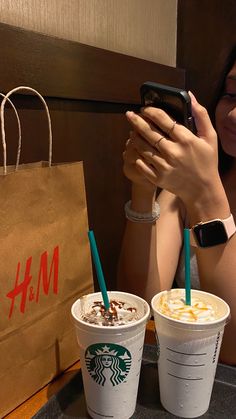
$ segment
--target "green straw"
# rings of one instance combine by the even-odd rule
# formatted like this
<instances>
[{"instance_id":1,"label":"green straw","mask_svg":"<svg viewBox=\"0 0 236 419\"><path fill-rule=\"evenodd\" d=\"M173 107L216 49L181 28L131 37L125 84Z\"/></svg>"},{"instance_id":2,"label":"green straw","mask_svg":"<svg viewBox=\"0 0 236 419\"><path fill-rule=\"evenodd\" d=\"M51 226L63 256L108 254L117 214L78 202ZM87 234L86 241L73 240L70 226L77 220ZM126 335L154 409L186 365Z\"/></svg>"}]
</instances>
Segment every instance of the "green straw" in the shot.
<instances>
[{"instance_id":1,"label":"green straw","mask_svg":"<svg viewBox=\"0 0 236 419\"><path fill-rule=\"evenodd\" d=\"M95 237L93 231L90 230L88 233L92 255L97 275L99 286L102 294L103 300L105 307L106 310L108 310L110 306L104 277L100 260L97 248Z\"/></svg>"},{"instance_id":2,"label":"green straw","mask_svg":"<svg viewBox=\"0 0 236 419\"><path fill-rule=\"evenodd\" d=\"M191 287L190 268L190 234L189 229L184 228L184 245L185 265L185 304L187 305L191 305Z\"/></svg>"}]
</instances>

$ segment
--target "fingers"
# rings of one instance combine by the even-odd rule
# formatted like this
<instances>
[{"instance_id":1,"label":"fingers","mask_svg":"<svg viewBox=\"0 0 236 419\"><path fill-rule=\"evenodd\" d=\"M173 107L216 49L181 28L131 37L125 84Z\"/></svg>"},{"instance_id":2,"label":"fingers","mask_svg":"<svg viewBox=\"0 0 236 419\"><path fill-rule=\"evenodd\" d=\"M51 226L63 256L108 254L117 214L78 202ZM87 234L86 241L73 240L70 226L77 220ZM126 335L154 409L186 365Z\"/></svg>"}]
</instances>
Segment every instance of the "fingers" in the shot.
<instances>
[{"instance_id":1,"label":"fingers","mask_svg":"<svg viewBox=\"0 0 236 419\"><path fill-rule=\"evenodd\" d=\"M153 125L151 120L149 120L149 121L133 112L126 112L126 114L127 118L132 125L134 129L138 131L141 136L153 146L162 134L158 128Z\"/></svg>"},{"instance_id":2,"label":"fingers","mask_svg":"<svg viewBox=\"0 0 236 419\"><path fill-rule=\"evenodd\" d=\"M160 144L162 140L166 140L166 137L164 136L162 136L155 142L154 147L157 148L158 151L160 151Z\"/></svg>"},{"instance_id":3,"label":"fingers","mask_svg":"<svg viewBox=\"0 0 236 419\"><path fill-rule=\"evenodd\" d=\"M168 114L161 109L152 107L146 107L141 109L141 115L147 119L147 118L154 123L169 140L179 141L183 136L186 130L186 128L181 125L176 123Z\"/></svg>"},{"instance_id":4,"label":"fingers","mask_svg":"<svg viewBox=\"0 0 236 419\"><path fill-rule=\"evenodd\" d=\"M165 136L150 122L152 121L148 121L136 114L132 112L127 112L126 114L129 121L132 125L135 131L131 135L131 140L137 140L141 150L147 149L146 150L153 154L155 150L156 151L160 151L165 154L169 152L170 145L167 144L167 141L165 141L165 147L162 140L166 140ZM171 126L173 128L173 120Z\"/></svg>"},{"instance_id":5,"label":"fingers","mask_svg":"<svg viewBox=\"0 0 236 419\"><path fill-rule=\"evenodd\" d=\"M168 190L187 202L192 199L193 192L200 191L205 183L207 174L206 169L209 166L214 174L217 170L217 144L215 131L211 124L209 117L205 108L200 105L192 95L192 104L193 114L198 132L198 136L194 135L189 129L182 125L174 122L163 110L151 107L146 107L141 110L141 115L137 115L133 112L126 112L127 118L133 128L131 135L126 147L127 154L134 157L132 169L132 178L136 180L140 182L143 177L147 179L152 183L160 187Z\"/></svg>"},{"instance_id":6,"label":"fingers","mask_svg":"<svg viewBox=\"0 0 236 419\"><path fill-rule=\"evenodd\" d=\"M162 110L158 108L150 107L146 107L141 110L142 116L137 115L132 112L127 112L127 117L129 121L138 132L153 146L163 136L170 141L162 141L160 149L168 153L168 143L180 143L184 144L188 143L192 140L196 140L196 136L184 126L179 124L174 121Z\"/></svg>"},{"instance_id":7,"label":"fingers","mask_svg":"<svg viewBox=\"0 0 236 419\"><path fill-rule=\"evenodd\" d=\"M157 150L155 150L144 140L135 133L131 133L130 137L131 138L127 140L126 145L126 149L123 154L124 163L125 162L131 165L136 165L137 161L141 159L142 159L144 163L150 164L154 163L154 153L158 154L157 153Z\"/></svg>"},{"instance_id":8,"label":"fingers","mask_svg":"<svg viewBox=\"0 0 236 419\"><path fill-rule=\"evenodd\" d=\"M139 159L136 160L136 167L137 169L140 173L141 174L154 185L157 186L158 184L158 175L157 170L152 167L152 165L147 162L146 162L139 158Z\"/></svg>"},{"instance_id":9,"label":"fingers","mask_svg":"<svg viewBox=\"0 0 236 419\"><path fill-rule=\"evenodd\" d=\"M169 167L169 159L170 161L169 154L165 156L163 150L161 154L159 151L159 145L165 142L168 142L163 136L159 139L159 143L154 147L152 146L140 136L135 132L131 132L131 139L130 146L134 149L138 156L136 162L140 167L143 164L139 164L141 160L155 172L159 172ZM170 148L173 143L169 142L168 146ZM173 157L173 152L169 152Z\"/></svg>"},{"instance_id":10,"label":"fingers","mask_svg":"<svg viewBox=\"0 0 236 419\"><path fill-rule=\"evenodd\" d=\"M211 123L210 118L205 108L199 104L194 95L189 90L189 94L191 98L192 110L192 112L197 130L198 136L205 139L211 140L212 136L214 137L215 135L215 131Z\"/></svg>"},{"instance_id":11,"label":"fingers","mask_svg":"<svg viewBox=\"0 0 236 419\"><path fill-rule=\"evenodd\" d=\"M150 163L154 162L154 157L160 156L158 145L163 138L164 140L164 137L160 137L160 139L155 142L153 146L152 146L136 132L134 132L134 131L130 133L130 147L132 147L135 149L139 156L141 156L147 159Z\"/></svg>"},{"instance_id":12,"label":"fingers","mask_svg":"<svg viewBox=\"0 0 236 419\"><path fill-rule=\"evenodd\" d=\"M152 146L135 131L130 131L130 138L127 143L125 155L126 157L126 162L128 158L131 164L136 163L137 159L140 158L147 164L152 166L159 171L166 169L167 166L171 165L175 165L176 158L180 155L179 145L167 139L159 134L157 134L158 139L154 145Z\"/></svg>"},{"instance_id":13,"label":"fingers","mask_svg":"<svg viewBox=\"0 0 236 419\"><path fill-rule=\"evenodd\" d=\"M162 109L151 107L141 108L141 115L144 119L132 112L127 115L128 118L131 123L151 145L154 145L154 141L158 141L163 134L169 141L184 145L188 144L192 141L196 141L196 136L188 129L184 126L174 122ZM211 122L208 114L205 108L199 104L193 94L190 92L192 107L192 111L197 130L197 137L199 137L214 145L216 141L216 134ZM168 142L163 140L159 146L160 151L168 153ZM153 126L155 127L153 131Z\"/></svg>"},{"instance_id":14,"label":"fingers","mask_svg":"<svg viewBox=\"0 0 236 419\"><path fill-rule=\"evenodd\" d=\"M133 145L133 142L130 137L126 142L126 146L124 151L123 154L123 158L124 162L128 162L127 163L132 165L135 164L136 161L139 156Z\"/></svg>"},{"instance_id":15,"label":"fingers","mask_svg":"<svg viewBox=\"0 0 236 419\"><path fill-rule=\"evenodd\" d=\"M130 146L136 149L139 154L144 154L144 153L148 154L153 155L156 153L158 153L158 147L156 147L157 144L159 140L155 141L152 146L148 141L147 141L140 135L137 132L133 131L131 132L130 133ZM154 139L156 138L154 137L153 137Z\"/></svg>"},{"instance_id":16,"label":"fingers","mask_svg":"<svg viewBox=\"0 0 236 419\"><path fill-rule=\"evenodd\" d=\"M154 167L143 158L137 151L134 146L134 141L130 138L126 143L126 148L123 154L123 159L124 163L123 170L125 176L133 182L144 186L149 189L151 188L152 190L156 188L158 182L156 170L154 170Z\"/></svg>"}]
</instances>

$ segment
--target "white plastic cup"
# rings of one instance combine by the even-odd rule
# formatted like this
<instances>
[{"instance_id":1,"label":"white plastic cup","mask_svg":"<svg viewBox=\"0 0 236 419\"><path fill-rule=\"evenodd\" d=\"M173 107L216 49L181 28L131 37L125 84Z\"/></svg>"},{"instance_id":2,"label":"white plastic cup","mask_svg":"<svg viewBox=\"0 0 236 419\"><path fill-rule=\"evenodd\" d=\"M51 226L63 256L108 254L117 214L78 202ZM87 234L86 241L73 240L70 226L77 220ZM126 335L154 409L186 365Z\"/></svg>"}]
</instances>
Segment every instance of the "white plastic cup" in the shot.
<instances>
[{"instance_id":1,"label":"white plastic cup","mask_svg":"<svg viewBox=\"0 0 236 419\"><path fill-rule=\"evenodd\" d=\"M217 313L219 318L216 320L205 323L193 323L176 320L158 312L158 301L164 293L170 293L171 299L180 298L185 298L185 289L173 289L169 291L164 291L154 296L151 302L151 306L154 314L155 325L159 347L158 371L159 379L160 397L163 407L172 414L185 418L194 418L202 415L207 411L209 407L218 359L225 325L230 314L230 310L228 304L220 298L212 294L197 290L192 290L191 295L202 300L202 301L213 305Z\"/></svg>"},{"instance_id":2,"label":"white plastic cup","mask_svg":"<svg viewBox=\"0 0 236 419\"><path fill-rule=\"evenodd\" d=\"M78 340L83 381L85 395L88 413L92 418L99 419L103 418L126 419L130 418L135 411L142 357L146 323L150 315L150 308L147 302L137 296L127 293L115 291L108 292L109 299L123 301L136 308L140 320L119 326L101 326L87 323L81 319L81 310L86 312L86 306L90 306L93 301L102 301L102 297L101 293L96 293L90 294L79 299L74 303L71 310Z\"/></svg>"}]
</instances>

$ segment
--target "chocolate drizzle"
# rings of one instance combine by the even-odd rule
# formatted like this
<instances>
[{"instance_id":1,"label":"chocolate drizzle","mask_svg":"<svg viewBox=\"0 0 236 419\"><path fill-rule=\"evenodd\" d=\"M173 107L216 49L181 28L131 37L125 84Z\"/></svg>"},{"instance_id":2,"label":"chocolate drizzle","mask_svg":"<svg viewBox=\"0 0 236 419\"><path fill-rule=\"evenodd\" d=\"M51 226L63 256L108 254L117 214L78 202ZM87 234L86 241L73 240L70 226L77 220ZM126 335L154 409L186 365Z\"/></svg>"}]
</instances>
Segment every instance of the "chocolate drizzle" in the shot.
<instances>
[{"instance_id":1,"label":"chocolate drizzle","mask_svg":"<svg viewBox=\"0 0 236 419\"><path fill-rule=\"evenodd\" d=\"M104 305L102 301L95 301L92 306L90 312L83 315L83 320L91 324L99 324L105 326L109 326L122 325L130 322L136 318L135 313L136 315L137 309L134 307L127 307L127 303L120 301L114 300L110 300L110 306L108 310L106 310ZM130 314L133 313L133 316Z\"/></svg>"}]
</instances>

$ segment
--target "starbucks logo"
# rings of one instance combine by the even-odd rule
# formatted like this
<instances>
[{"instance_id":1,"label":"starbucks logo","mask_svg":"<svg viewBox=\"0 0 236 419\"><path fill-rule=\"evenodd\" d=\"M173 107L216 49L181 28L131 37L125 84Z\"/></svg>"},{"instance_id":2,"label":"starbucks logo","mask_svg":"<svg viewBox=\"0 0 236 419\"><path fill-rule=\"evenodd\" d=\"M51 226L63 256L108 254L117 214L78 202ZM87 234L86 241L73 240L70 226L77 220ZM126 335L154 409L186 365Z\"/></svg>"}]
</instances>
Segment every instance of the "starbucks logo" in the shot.
<instances>
[{"instance_id":1,"label":"starbucks logo","mask_svg":"<svg viewBox=\"0 0 236 419\"><path fill-rule=\"evenodd\" d=\"M106 343L98 343L92 345L87 348L85 355L85 360L87 368L89 373L96 383L100 385L104 386L105 382L108 384L112 384L113 387L123 382L128 374L131 367L131 362L132 358L130 352L125 348L119 345Z\"/></svg>"}]
</instances>

